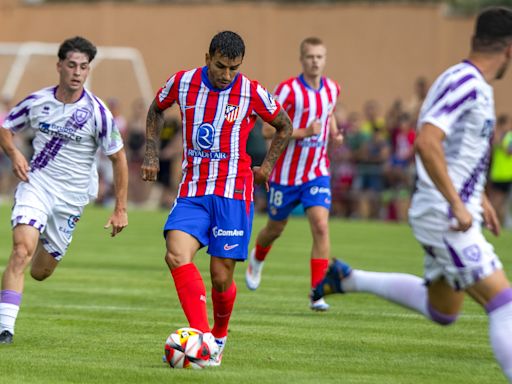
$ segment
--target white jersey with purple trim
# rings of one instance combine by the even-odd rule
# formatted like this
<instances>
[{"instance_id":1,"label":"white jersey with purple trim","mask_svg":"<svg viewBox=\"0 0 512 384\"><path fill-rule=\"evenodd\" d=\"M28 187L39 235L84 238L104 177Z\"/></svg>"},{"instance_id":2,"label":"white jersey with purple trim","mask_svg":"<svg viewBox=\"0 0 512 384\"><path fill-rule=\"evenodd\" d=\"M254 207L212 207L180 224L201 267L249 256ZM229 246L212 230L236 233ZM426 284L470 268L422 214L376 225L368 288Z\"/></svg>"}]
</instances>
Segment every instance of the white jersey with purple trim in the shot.
<instances>
[{"instance_id":1,"label":"white jersey with purple trim","mask_svg":"<svg viewBox=\"0 0 512 384\"><path fill-rule=\"evenodd\" d=\"M482 223L482 195L486 180L486 175L490 159L490 141L494 130L495 115L493 89L485 80L479 70L467 60L446 70L433 84L421 109L418 121L418 130L427 122L443 130L446 136L443 144L448 173L461 198L477 223ZM448 225L453 218L448 203L432 182L425 169L419 156L416 155L417 176L416 187L409 213L411 221L420 218L424 226L439 230Z\"/></svg>"},{"instance_id":2,"label":"white jersey with purple trim","mask_svg":"<svg viewBox=\"0 0 512 384\"><path fill-rule=\"evenodd\" d=\"M55 98L56 87L49 87L31 94L12 109L1 126L15 134L24 129L33 129L35 133L33 144L34 152L30 164L29 181L66 202L75 205L84 205L97 195L98 185L98 177L95 161L96 153L99 147L105 155L111 155L119 151L124 145L111 113L102 101L86 89L79 100L72 104L64 104Z\"/></svg>"}]
</instances>

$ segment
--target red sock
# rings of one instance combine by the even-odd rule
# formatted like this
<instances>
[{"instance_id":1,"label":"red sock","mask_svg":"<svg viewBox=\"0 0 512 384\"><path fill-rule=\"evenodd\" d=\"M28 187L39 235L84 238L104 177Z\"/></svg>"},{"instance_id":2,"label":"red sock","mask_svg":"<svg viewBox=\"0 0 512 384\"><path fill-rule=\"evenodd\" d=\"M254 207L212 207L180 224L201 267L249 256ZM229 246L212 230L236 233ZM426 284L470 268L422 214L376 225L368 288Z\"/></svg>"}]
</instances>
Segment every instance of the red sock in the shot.
<instances>
[{"instance_id":1,"label":"red sock","mask_svg":"<svg viewBox=\"0 0 512 384\"><path fill-rule=\"evenodd\" d=\"M219 292L212 287L212 297L214 317L214 326L212 330L214 337L219 338L226 336L228 331L228 325L236 297L236 285L234 279L231 285L225 292Z\"/></svg>"},{"instance_id":2,"label":"red sock","mask_svg":"<svg viewBox=\"0 0 512 384\"><path fill-rule=\"evenodd\" d=\"M328 267L328 259L321 258L317 258L315 259L311 259L310 261L311 277L311 287L314 288L324 277Z\"/></svg>"},{"instance_id":3,"label":"red sock","mask_svg":"<svg viewBox=\"0 0 512 384\"><path fill-rule=\"evenodd\" d=\"M255 259L261 262L263 262L264 261L272 246L273 245L270 245L266 247L264 247L258 244L256 244L255 247Z\"/></svg>"},{"instance_id":4,"label":"red sock","mask_svg":"<svg viewBox=\"0 0 512 384\"><path fill-rule=\"evenodd\" d=\"M179 267L171 271L174 281L180 302L190 327L197 329L203 332L210 332L206 307L206 291L204 283L199 271L193 263L189 263Z\"/></svg>"}]
</instances>

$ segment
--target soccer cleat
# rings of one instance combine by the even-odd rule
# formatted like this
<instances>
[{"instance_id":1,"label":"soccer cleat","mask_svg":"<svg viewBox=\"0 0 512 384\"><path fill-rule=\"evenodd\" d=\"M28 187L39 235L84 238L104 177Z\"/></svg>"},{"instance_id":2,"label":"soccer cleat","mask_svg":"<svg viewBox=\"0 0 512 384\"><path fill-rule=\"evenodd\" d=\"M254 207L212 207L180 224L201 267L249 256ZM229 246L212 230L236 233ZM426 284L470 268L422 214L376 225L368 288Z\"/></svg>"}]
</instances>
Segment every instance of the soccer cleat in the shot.
<instances>
[{"instance_id":1,"label":"soccer cleat","mask_svg":"<svg viewBox=\"0 0 512 384\"><path fill-rule=\"evenodd\" d=\"M312 303L317 301L321 299L326 295L334 293L344 293L342 285L342 280L350 275L353 269L347 264L335 258L334 257L329 267L323 280L312 289L310 297Z\"/></svg>"},{"instance_id":2,"label":"soccer cleat","mask_svg":"<svg viewBox=\"0 0 512 384\"><path fill-rule=\"evenodd\" d=\"M0 333L0 344L11 344L13 341L13 334L8 331L9 330L5 330Z\"/></svg>"},{"instance_id":3,"label":"soccer cleat","mask_svg":"<svg viewBox=\"0 0 512 384\"><path fill-rule=\"evenodd\" d=\"M246 270L245 277L246 284L248 289L252 290L256 290L259 286L261 281L261 275L263 267L264 262L255 259L255 249L252 249L249 256L248 265Z\"/></svg>"},{"instance_id":4,"label":"soccer cleat","mask_svg":"<svg viewBox=\"0 0 512 384\"><path fill-rule=\"evenodd\" d=\"M326 311L330 308L329 304L327 304L323 298L321 298L315 301L311 299L310 300L310 307L312 310L321 312Z\"/></svg>"},{"instance_id":5,"label":"soccer cleat","mask_svg":"<svg viewBox=\"0 0 512 384\"><path fill-rule=\"evenodd\" d=\"M208 366L220 366L221 364L223 353L227 340L227 336L224 337L220 338L215 338L215 343L216 343L218 347L216 353L211 354Z\"/></svg>"}]
</instances>

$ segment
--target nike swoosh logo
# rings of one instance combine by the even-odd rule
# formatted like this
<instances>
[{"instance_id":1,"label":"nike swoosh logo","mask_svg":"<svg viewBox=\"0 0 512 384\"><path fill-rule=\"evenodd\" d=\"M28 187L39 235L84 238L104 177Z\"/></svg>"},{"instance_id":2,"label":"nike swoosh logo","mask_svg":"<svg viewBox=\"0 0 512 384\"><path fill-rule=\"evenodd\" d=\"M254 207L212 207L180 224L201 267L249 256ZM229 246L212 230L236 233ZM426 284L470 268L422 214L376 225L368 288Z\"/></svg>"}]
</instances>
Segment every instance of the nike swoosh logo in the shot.
<instances>
[{"instance_id":1,"label":"nike swoosh logo","mask_svg":"<svg viewBox=\"0 0 512 384\"><path fill-rule=\"evenodd\" d=\"M195 108L195 105L188 105L187 107L187 105L182 109L186 110Z\"/></svg>"},{"instance_id":2,"label":"nike swoosh logo","mask_svg":"<svg viewBox=\"0 0 512 384\"><path fill-rule=\"evenodd\" d=\"M228 251L233 249L239 246L239 244L235 244L231 245L225 244L224 246L224 250Z\"/></svg>"}]
</instances>

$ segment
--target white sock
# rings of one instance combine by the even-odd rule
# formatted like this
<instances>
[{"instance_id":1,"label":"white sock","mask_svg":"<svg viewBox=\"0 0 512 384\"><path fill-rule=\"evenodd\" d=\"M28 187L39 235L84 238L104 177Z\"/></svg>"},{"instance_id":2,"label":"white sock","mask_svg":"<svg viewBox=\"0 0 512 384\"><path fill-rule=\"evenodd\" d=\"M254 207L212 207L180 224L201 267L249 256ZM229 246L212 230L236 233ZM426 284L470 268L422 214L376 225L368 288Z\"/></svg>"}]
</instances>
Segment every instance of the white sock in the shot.
<instances>
[{"instance_id":1,"label":"white sock","mask_svg":"<svg viewBox=\"0 0 512 384\"><path fill-rule=\"evenodd\" d=\"M387 273L373 272L358 270L352 270L350 276L342 280L342 286L344 291L349 292L363 292L372 293L383 298L419 312L428 318L430 317L427 307L427 289L422 278L413 275L400 273Z\"/></svg>"},{"instance_id":2,"label":"white sock","mask_svg":"<svg viewBox=\"0 0 512 384\"><path fill-rule=\"evenodd\" d=\"M489 329L490 341L496 358L509 382L512 383L512 301L506 304L489 312Z\"/></svg>"},{"instance_id":3,"label":"white sock","mask_svg":"<svg viewBox=\"0 0 512 384\"><path fill-rule=\"evenodd\" d=\"M0 333L6 330L13 334L14 334L14 329L15 323L19 310L19 306L14 304L6 303L0 303Z\"/></svg>"}]
</instances>

